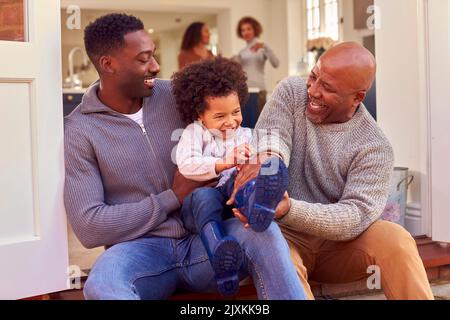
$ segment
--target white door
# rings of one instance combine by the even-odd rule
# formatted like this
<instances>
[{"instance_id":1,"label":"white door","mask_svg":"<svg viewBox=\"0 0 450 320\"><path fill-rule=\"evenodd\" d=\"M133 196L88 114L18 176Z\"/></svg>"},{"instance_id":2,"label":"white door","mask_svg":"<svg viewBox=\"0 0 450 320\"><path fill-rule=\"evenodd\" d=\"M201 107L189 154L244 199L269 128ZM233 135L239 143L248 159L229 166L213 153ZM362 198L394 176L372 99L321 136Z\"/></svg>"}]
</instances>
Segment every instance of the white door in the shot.
<instances>
[{"instance_id":1,"label":"white door","mask_svg":"<svg viewBox=\"0 0 450 320\"><path fill-rule=\"evenodd\" d=\"M429 55L429 97L430 101L431 165L431 193L432 215L432 237L434 241L450 242L450 0L428 0L428 23Z\"/></svg>"},{"instance_id":2,"label":"white door","mask_svg":"<svg viewBox=\"0 0 450 320\"><path fill-rule=\"evenodd\" d=\"M67 279L68 255L66 221L62 198L64 175L63 146L63 128L61 74L60 2L53 0L9 0L0 2L0 183L0 299L18 299L66 289L69 285Z\"/></svg>"}]
</instances>

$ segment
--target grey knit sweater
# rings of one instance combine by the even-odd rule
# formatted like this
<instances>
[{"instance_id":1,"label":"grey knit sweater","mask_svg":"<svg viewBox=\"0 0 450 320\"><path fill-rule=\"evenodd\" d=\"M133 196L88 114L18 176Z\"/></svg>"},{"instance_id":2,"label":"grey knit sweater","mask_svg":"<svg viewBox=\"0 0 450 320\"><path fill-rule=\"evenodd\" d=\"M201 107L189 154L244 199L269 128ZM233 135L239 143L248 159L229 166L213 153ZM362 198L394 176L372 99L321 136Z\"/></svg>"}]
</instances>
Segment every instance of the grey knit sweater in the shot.
<instances>
[{"instance_id":1,"label":"grey knit sweater","mask_svg":"<svg viewBox=\"0 0 450 320\"><path fill-rule=\"evenodd\" d=\"M111 245L145 236L155 236L180 238L187 234L176 211L180 205L171 187L176 167L171 158L172 151L178 142L171 137L175 129L184 128L185 124L180 119L169 81L157 80L152 97L144 98L143 111L143 129L134 121L102 104L97 97L98 83L91 86L85 94L80 105L65 120L65 162L66 172L64 198L67 215L75 233L83 245L88 248L107 245Z\"/></svg>"},{"instance_id":2,"label":"grey knit sweater","mask_svg":"<svg viewBox=\"0 0 450 320\"><path fill-rule=\"evenodd\" d=\"M393 165L393 151L391 145L364 106L360 106L354 117L345 124L314 125L306 117L305 112L308 99L306 85L303 79L294 76L281 82L266 105L257 125L257 129L274 129L273 133L260 140L260 152L270 149L280 154L289 165L290 183L288 190L291 198L291 210L279 223L290 232L298 232L310 234L329 240L342 241L354 239L379 218L386 204Z\"/></svg>"}]
</instances>

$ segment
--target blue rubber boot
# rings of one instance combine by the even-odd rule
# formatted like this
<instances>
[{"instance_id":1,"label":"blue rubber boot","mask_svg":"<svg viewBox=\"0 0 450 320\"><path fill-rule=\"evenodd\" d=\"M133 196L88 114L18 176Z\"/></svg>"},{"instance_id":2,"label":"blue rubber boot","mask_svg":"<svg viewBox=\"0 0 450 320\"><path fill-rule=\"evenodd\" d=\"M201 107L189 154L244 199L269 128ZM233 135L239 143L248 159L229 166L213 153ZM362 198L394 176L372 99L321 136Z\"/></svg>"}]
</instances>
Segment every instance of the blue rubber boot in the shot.
<instances>
[{"instance_id":1,"label":"blue rubber boot","mask_svg":"<svg viewBox=\"0 0 450 320\"><path fill-rule=\"evenodd\" d=\"M248 182L238 190L235 198L237 203L236 207L247 217L250 227L257 232L263 232L269 227L275 216L275 210L279 203L282 199L287 189L289 180L288 169L282 160L277 157L272 157L263 161L258 177Z\"/></svg>"},{"instance_id":2,"label":"blue rubber boot","mask_svg":"<svg viewBox=\"0 0 450 320\"><path fill-rule=\"evenodd\" d=\"M221 224L217 222L208 222L202 229L200 235L203 243L206 249L212 266L215 273L215 277L219 293L226 297L230 297L236 294L239 290L239 279L238 272L241 267L243 260L243 253L239 244L235 238L231 236L225 236Z\"/></svg>"}]
</instances>

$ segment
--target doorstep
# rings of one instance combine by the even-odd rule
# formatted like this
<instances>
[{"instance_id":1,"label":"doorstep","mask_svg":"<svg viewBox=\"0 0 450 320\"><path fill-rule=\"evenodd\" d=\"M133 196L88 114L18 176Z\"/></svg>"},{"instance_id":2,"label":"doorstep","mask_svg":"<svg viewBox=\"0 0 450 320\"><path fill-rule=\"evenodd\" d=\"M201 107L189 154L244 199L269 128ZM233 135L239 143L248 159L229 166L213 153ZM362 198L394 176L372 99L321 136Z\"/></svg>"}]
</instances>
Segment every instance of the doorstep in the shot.
<instances>
[{"instance_id":1,"label":"doorstep","mask_svg":"<svg viewBox=\"0 0 450 320\"><path fill-rule=\"evenodd\" d=\"M428 278L432 284L433 292L437 299L448 297L450 300L450 245L437 243L426 237L417 237L416 241L419 253L426 269ZM315 297L319 300L328 299L346 299L346 297L361 298L361 300L370 299L381 299L385 295L379 290L367 290L366 280L361 281L343 284L323 284L311 282L311 288ZM82 290L69 290L30 298L26 300L84 300ZM215 293L207 294L180 293L173 296L170 300L223 300L224 298ZM255 288L250 284L244 284L240 290L239 295L227 300L257 300ZM82 284L84 284L86 277L82 278Z\"/></svg>"}]
</instances>

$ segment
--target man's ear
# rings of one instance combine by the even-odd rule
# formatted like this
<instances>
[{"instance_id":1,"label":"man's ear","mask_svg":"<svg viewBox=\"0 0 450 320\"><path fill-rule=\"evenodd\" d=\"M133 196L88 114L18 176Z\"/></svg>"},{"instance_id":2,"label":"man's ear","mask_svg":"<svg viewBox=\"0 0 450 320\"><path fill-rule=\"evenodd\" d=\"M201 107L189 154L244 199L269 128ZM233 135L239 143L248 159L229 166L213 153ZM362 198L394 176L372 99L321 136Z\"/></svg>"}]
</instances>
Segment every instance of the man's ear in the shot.
<instances>
[{"instance_id":1,"label":"man's ear","mask_svg":"<svg viewBox=\"0 0 450 320\"><path fill-rule=\"evenodd\" d=\"M99 65L101 69L102 73L110 74L114 74L115 73L115 69L113 65L113 58L110 56L101 56L99 60Z\"/></svg>"},{"instance_id":2,"label":"man's ear","mask_svg":"<svg viewBox=\"0 0 450 320\"><path fill-rule=\"evenodd\" d=\"M354 97L353 107L358 107L364 100L366 96L367 92L368 91L363 90L358 92L357 92Z\"/></svg>"}]
</instances>

